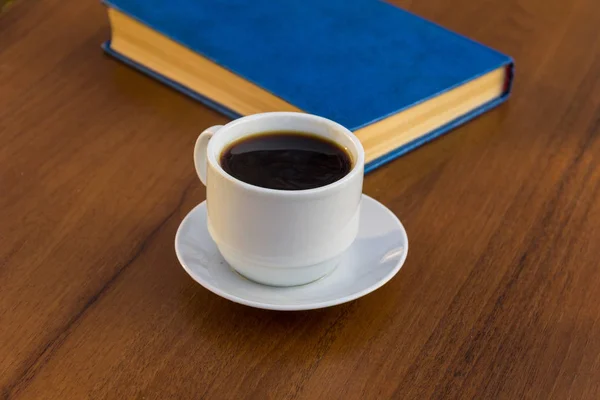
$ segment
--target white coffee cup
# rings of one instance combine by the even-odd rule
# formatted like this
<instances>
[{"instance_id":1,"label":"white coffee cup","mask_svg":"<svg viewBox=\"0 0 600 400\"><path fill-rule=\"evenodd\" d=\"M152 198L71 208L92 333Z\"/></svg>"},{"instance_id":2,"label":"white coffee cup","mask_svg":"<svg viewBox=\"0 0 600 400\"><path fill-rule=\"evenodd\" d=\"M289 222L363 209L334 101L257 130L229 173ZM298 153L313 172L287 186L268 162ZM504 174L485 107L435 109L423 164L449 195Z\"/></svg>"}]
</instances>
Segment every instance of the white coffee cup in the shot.
<instances>
[{"instance_id":1,"label":"white coffee cup","mask_svg":"<svg viewBox=\"0 0 600 400\"><path fill-rule=\"evenodd\" d=\"M198 137L194 152L195 167L200 179L206 186L208 229L220 252L231 267L247 278L260 283L277 286L291 286L309 283L326 275L336 268L343 252L347 250L357 236L364 170L364 150L358 138L346 128L328 119L304 113L274 112L253 115L235 120L223 126L214 126L207 129ZM234 141L259 133L281 130L307 132L333 141L345 148L352 157L353 167L347 175L334 183L313 189L292 191L270 189L251 185L235 178L224 171L219 162L221 153Z\"/></svg>"}]
</instances>

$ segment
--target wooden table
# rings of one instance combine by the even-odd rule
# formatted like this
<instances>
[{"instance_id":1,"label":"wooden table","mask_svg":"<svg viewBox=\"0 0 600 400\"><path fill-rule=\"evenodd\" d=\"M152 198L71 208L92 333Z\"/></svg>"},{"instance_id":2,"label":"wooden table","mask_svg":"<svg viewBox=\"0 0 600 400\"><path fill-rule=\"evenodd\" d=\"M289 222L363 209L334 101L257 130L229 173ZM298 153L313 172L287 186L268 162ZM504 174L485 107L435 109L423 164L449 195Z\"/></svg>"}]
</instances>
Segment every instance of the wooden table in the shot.
<instances>
[{"instance_id":1,"label":"wooden table","mask_svg":"<svg viewBox=\"0 0 600 400\"><path fill-rule=\"evenodd\" d=\"M247 308L215 296L190 279L178 264L173 247L174 234L182 218L206 195L192 168L192 142L205 126L227 122L224 117L102 55L99 45L110 36L104 8L95 1L17 0L0 19L0 399L128 399L132 398L281 399L469 398L600 399L600 4L598 0L398 1L399 5L514 56L518 67L513 97L508 103L465 126L367 176L364 191L389 206L406 225L411 245L408 260L398 275L380 290L352 303L316 311L282 313Z\"/></svg>"}]
</instances>

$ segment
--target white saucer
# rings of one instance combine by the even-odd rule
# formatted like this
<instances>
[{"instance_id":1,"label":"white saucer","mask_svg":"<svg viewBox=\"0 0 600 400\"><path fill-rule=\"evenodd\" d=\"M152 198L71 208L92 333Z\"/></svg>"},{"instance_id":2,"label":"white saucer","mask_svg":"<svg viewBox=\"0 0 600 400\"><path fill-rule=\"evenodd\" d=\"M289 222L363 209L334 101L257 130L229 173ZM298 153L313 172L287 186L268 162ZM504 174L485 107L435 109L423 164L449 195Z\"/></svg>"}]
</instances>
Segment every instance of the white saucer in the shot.
<instances>
[{"instance_id":1,"label":"white saucer","mask_svg":"<svg viewBox=\"0 0 600 400\"><path fill-rule=\"evenodd\" d=\"M329 275L315 282L301 286L291 287L274 287L262 285L248 280L231 269L220 254L207 229L206 212L206 201L195 207L184 219L178 229L175 239L175 248L179 261L190 276L207 289L216 294L234 302L257 308L279 310L301 310L316 309L341 304L361 297L381 287L397 273L406 259L408 247L408 239L404 228L396 216L382 204L363 194L359 233L356 240L343 256L340 265Z\"/></svg>"}]
</instances>

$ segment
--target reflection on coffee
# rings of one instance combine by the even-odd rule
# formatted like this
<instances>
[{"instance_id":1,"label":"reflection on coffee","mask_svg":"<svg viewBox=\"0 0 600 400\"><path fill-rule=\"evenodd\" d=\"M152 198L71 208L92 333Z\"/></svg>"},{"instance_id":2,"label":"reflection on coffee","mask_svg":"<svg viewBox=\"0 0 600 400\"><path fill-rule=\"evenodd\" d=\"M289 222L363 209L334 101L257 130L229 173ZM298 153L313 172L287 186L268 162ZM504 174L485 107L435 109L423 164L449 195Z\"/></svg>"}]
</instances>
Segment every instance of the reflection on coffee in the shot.
<instances>
[{"instance_id":1,"label":"reflection on coffee","mask_svg":"<svg viewBox=\"0 0 600 400\"><path fill-rule=\"evenodd\" d=\"M238 179L249 184L265 188L281 190L306 190L328 185L342 178L349 173L352 168L352 160L346 149L334 142L310 133L291 131L272 131L257 134L243 138L229 145L221 154L220 163L225 172Z\"/></svg>"}]
</instances>

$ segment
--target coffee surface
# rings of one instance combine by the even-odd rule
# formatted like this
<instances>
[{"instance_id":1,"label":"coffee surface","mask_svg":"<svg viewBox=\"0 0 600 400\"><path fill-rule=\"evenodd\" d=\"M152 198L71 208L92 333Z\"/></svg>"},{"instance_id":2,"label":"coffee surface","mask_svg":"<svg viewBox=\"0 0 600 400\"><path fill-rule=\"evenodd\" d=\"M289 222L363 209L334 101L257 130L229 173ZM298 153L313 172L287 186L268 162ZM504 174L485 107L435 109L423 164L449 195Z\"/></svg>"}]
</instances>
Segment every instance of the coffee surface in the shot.
<instances>
[{"instance_id":1,"label":"coffee surface","mask_svg":"<svg viewBox=\"0 0 600 400\"><path fill-rule=\"evenodd\" d=\"M328 185L344 177L352 168L352 162L351 158L346 150L334 142L309 133L290 131L275 131L255 134L237 141L228 146L221 154L220 163L225 172L238 179L249 184L265 188L281 190L306 190Z\"/></svg>"}]
</instances>

